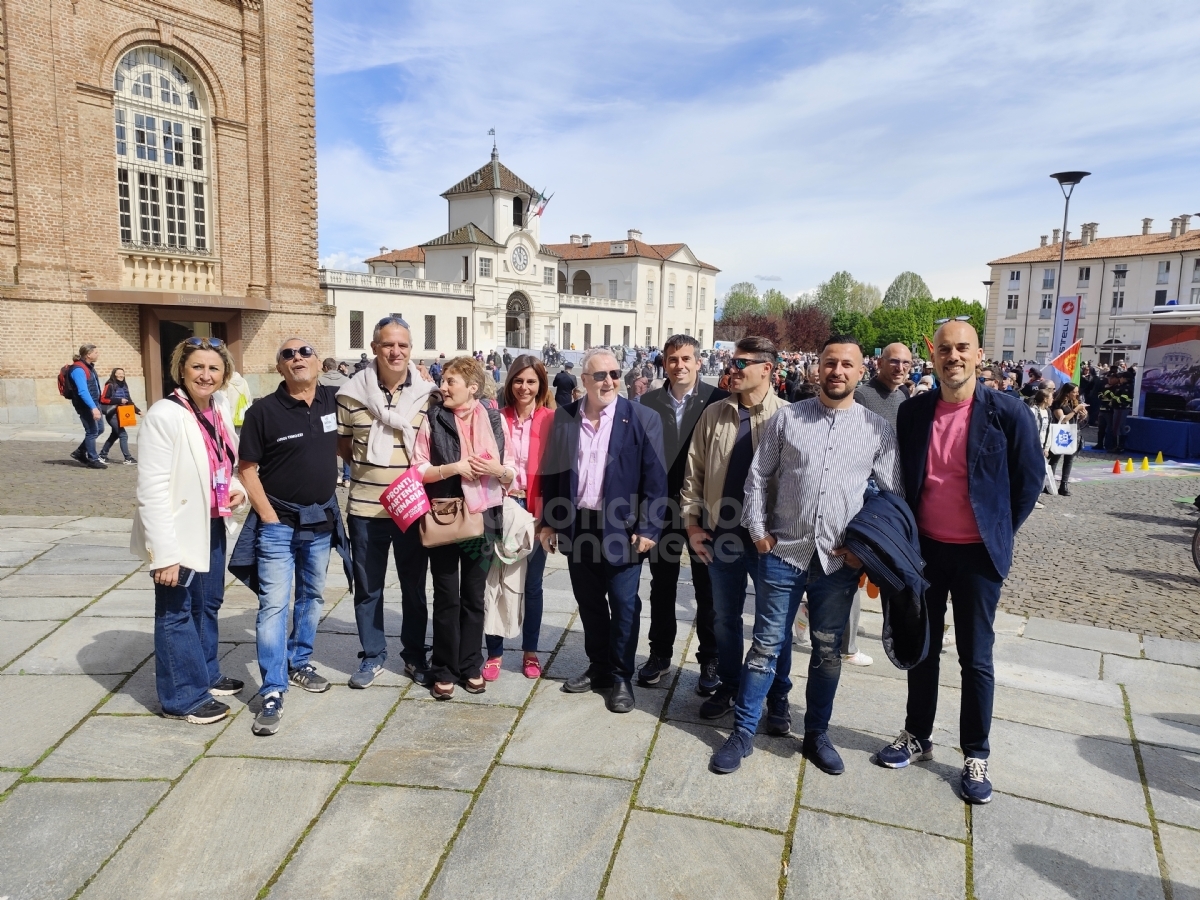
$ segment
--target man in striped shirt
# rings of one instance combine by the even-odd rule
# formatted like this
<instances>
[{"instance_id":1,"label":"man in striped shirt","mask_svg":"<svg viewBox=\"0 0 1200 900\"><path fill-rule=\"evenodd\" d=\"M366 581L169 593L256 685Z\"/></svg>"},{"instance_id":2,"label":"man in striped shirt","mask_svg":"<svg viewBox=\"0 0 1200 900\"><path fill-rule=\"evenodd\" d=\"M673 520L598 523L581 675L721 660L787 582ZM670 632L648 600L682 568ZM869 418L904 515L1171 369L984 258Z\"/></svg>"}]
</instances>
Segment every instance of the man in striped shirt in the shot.
<instances>
[{"instance_id":1,"label":"man in striped shirt","mask_svg":"<svg viewBox=\"0 0 1200 900\"><path fill-rule=\"evenodd\" d=\"M758 444L747 480L742 521L760 554L753 642L742 668L735 708L735 728L728 741L711 757L711 770L722 774L734 771L753 750L753 740L781 653L790 651L789 635L802 597L807 592L812 645L808 674L802 753L827 774L840 774L845 768L827 733L842 662L840 649L861 567L842 547L846 526L861 508L869 477L874 476L879 489L903 494L896 433L884 419L854 401L854 390L865 372L862 349L853 336L833 336L823 346L819 363L818 396L785 407L768 422ZM771 697L768 715L774 722L790 723L787 693Z\"/></svg>"},{"instance_id":2,"label":"man in striped shirt","mask_svg":"<svg viewBox=\"0 0 1200 900\"><path fill-rule=\"evenodd\" d=\"M403 319L386 317L375 326L371 345L376 357L338 392L338 453L351 467L347 527L353 555L355 616L362 649L360 670L350 677L350 688L368 688L387 659L383 593L389 555L394 555L401 588L402 612L401 641L405 675L424 685L427 668L424 643L427 621L425 590L428 557L416 526L403 533L380 502L381 493L408 469L411 446L405 441L404 429L385 425L381 419L403 410L403 421L415 436L430 404L433 387L410 362L411 334Z\"/></svg>"}]
</instances>

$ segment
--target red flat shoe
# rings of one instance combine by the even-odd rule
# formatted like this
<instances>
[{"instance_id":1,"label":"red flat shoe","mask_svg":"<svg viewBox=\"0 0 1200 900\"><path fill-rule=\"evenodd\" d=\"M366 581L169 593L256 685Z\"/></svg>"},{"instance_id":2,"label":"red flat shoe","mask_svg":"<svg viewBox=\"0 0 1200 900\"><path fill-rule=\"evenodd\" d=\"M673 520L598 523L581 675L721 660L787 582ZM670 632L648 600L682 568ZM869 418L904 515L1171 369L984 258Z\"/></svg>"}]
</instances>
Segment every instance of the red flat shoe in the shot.
<instances>
[{"instance_id":1,"label":"red flat shoe","mask_svg":"<svg viewBox=\"0 0 1200 900\"><path fill-rule=\"evenodd\" d=\"M531 679L536 679L541 676L542 672L539 658L535 655L527 655L523 661L523 673L526 678Z\"/></svg>"},{"instance_id":2,"label":"red flat shoe","mask_svg":"<svg viewBox=\"0 0 1200 900\"><path fill-rule=\"evenodd\" d=\"M485 681L490 682L496 681L500 677L502 657L494 657L487 660L482 668L482 676Z\"/></svg>"}]
</instances>

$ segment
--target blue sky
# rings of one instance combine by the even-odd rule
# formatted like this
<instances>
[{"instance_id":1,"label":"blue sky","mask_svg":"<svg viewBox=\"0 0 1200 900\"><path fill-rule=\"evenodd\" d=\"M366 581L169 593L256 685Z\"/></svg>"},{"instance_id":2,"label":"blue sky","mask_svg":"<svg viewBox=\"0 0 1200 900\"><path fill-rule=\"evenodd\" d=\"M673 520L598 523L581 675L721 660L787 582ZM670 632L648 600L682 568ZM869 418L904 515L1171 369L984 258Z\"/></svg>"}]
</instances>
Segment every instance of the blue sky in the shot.
<instances>
[{"instance_id":1,"label":"blue sky","mask_svg":"<svg viewBox=\"0 0 1200 900\"><path fill-rule=\"evenodd\" d=\"M649 242L683 242L720 269L719 293L741 279L797 294L842 269L883 288L906 268L922 274L936 295L981 299L987 260L1032 247L1062 221L1062 197L1048 173L1071 168L1094 172L1075 192L1070 228L1096 220L1099 237L1137 233L1144 215L1165 231L1173 215L1200 212L1200 112L1195 48L1200 41L1200 4L1172 2L1036 2L935 0L797 3L742 2L459 3L316 1L316 39L320 252L323 264L348 269L383 246L405 248L445 232L446 206L439 193L487 161L495 126L502 160L526 181L556 193L541 222L543 241L565 241L572 232L610 240L638 227Z\"/></svg>"}]
</instances>

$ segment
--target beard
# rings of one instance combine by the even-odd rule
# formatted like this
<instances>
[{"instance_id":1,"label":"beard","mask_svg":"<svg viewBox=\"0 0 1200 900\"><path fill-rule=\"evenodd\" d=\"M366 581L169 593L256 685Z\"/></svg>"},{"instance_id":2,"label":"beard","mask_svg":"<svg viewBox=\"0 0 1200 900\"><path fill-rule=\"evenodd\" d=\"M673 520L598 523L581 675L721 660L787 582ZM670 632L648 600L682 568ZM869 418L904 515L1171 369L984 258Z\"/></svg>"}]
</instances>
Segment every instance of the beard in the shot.
<instances>
[{"instance_id":1,"label":"beard","mask_svg":"<svg viewBox=\"0 0 1200 900\"><path fill-rule=\"evenodd\" d=\"M956 389L961 387L968 383L974 372L972 367L965 365L958 371L945 371L938 374L939 380L951 388Z\"/></svg>"},{"instance_id":2,"label":"beard","mask_svg":"<svg viewBox=\"0 0 1200 900\"><path fill-rule=\"evenodd\" d=\"M821 383L820 387L822 392L829 400L839 401L850 395L854 391L854 386L849 381L842 383Z\"/></svg>"}]
</instances>

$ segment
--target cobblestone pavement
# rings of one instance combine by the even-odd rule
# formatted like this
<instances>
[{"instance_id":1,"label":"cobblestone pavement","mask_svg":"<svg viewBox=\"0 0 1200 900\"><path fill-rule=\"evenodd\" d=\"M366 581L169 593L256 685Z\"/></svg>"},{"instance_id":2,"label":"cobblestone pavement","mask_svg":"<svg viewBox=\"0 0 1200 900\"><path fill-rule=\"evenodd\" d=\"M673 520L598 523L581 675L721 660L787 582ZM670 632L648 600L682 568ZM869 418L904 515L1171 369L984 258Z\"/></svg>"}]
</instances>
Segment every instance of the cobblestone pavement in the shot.
<instances>
[{"instance_id":1,"label":"cobblestone pavement","mask_svg":"<svg viewBox=\"0 0 1200 900\"><path fill-rule=\"evenodd\" d=\"M900 728L906 699L903 676L882 654L878 606L866 602L859 645L875 665L844 668L831 733L846 762L846 775L830 778L801 760L798 736L756 738L756 750L733 776L711 775L706 762L732 722L699 720L691 583L681 584L674 666L658 689L637 688L634 712L612 716L598 695L564 695L560 681L586 666L573 596L560 566L548 573L542 637L545 679L522 678L515 644L486 694L439 703L403 676L398 653L366 691L345 687L359 648L352 603L334 564L312 661L335 685L322 696L289 691L279 734L257 739L249 731L259 679L253 638L257 599L242 586L228 585L220 622L222 673L248 682L227 721L208 727L161 718L154 688L153 595L146 572L127 554L129 519L0 516L0 801L0 897L25 898L468 898L472 897L793 900L801 898L1185 898L1200 893L1200 645L999 613L991 764L997 795L988 807L967 808L958 797L958 672L952 647L944 653L935 760L895 772L872 764L872 755ZM791 717L800 728L807 657L796 650ZM397 641L401 607L394 576L386 591L385 629ZM644 616L639 664L647 652Z\"/></svg>"}]
</instances>

